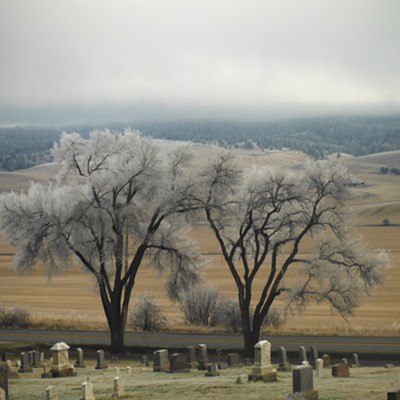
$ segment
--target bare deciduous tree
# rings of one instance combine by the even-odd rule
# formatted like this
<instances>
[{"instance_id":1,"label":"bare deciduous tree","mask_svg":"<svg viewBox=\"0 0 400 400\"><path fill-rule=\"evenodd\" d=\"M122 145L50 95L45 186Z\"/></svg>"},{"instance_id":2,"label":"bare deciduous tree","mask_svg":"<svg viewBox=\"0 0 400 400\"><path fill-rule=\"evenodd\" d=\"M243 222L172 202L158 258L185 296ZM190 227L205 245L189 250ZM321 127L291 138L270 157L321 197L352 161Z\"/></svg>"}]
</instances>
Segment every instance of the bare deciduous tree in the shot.
<instances>
[{"instance_id":1,"label":"bare deciduous tree","mask_svg":"<svg viewBox=\"0 0 400 400\"><path fill-rule=\"evenodd\" d=\"M292 171L274 168L260 168L244 172L238 161L230 153L220 153L211 159L199 176L199 190L191 194L203 209L208 223L218 242L224 259L237 288L245 350L246 355L252 355L263 323L277 298L284 300L282 313L303 308L311 301L321 302L326 301L345 318L350 315L359 304L361 294L369 291L381 282L381 270L388 262L384 252L367 251L351 232L344 202L347 196L348 176L339 164L315 163L297 171ZM254 291L255 282L261 286L261 290Z\"/></svg>"},{"instance_id":2,"label":"bare deciduous tree","mask_svg":"<svg viewBox=\"0 0 400 400\"><path fill-rule=\"evenodd\" d=\"M155 144L134 132L115 134L108 131L95 131L87 141L76 134L64 134L52 150L55 161L62 165L56 180L46 185L32 184L27 193L2 193L0 201L0 226L6 238L16 249L15 268L20 273L28 272L38 264L44 265L50 275L68 268L72 260L77 260L85 271L95 278L111 334L111 347L114 352L123 352L125 331L129 304L136 277L146 256L159 272L169 270L168 293L171 298L176 297L181 289L188 288L199 280L199 261L193 246L184 230L188 224L182 216L191 206L187 199L186 192L190 184L187 171L190 157L185 150L179 149L163 156Z\"/></svg>"}]
</instances>

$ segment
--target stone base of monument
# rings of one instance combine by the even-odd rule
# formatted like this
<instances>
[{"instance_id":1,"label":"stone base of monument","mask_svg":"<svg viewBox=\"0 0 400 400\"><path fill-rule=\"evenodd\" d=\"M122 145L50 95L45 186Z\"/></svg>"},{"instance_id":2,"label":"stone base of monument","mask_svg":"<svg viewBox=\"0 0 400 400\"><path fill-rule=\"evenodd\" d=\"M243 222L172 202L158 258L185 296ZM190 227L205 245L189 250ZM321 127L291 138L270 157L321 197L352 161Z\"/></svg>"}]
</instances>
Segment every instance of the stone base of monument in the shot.
<instances>
[{"instance_id":1,"label":"stone base of monument","mask_svg":"<svg viewBox=\"0 0 400 400\"><path fill-rule=\"evenodd\" d=\"M249 381L257 381L261 380L265 382L276 382L277 380L277 373L275 368L271 365L272 366L267 366L261 367L255 366L252 368L252 372L249 376Z\"/></svg>"},{"instance_id":2,"label":"stone base of monument","mask_svg":"<svg viewBox=\"0 0 400 400\"><path fill-rule=\"evenodd\" d=\"M22 367L18 369L18 373L29 373L33 372L33 368L26 366L28 367Z\"/></svg>"},{"instance_id":3,"label":"stone base of monument","mask_svg":"<svg viewBox=\"0 0 400 400\"><path fill-rule=\"evenodd\" d=\"M292 393L287 396L286 400L318 400L319 396L318 391L314 390L308 390L310 391Z\"/></svg>"},{"instance_id":4,"label":"stone base of monument","mask_svg":"<svg viewBox=\"0 0 400 400\"><path fill-rule=\"evenodd\" d=\"M199 361L198 364L198 370L207 370L208 368L209 363L207 362Z\"/></svg>"},{"instance_id":5,"label":"stone base of monument","mask_svg":"<svg viewBox=\"0 0 400 400\"><path fill-rule=\"evenodd\" d=\"M46 379L53 378L53 374L50 372L44 372L41 374L41 378Z\"/></svg>"},{"instance_id":6,"label":"stone base of monument","mask_svg":"<svg viewBox=\"0 0 400 400\"><path fill-rule=\"evenodd\" d=\"M76 376L76 372L74 370L73 366L72 366L68 368L58 369L52 369L51 372L53 378L63 377L67 377Z\"/></svg>"}]
</instances>

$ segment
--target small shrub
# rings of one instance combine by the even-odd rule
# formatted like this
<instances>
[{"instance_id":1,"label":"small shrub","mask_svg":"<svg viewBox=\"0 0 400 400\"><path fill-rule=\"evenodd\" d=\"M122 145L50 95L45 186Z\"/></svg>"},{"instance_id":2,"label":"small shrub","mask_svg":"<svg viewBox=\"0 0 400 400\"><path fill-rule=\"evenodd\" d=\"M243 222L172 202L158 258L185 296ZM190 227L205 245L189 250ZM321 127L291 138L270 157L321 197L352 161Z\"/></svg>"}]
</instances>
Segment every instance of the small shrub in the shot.
<instances>
[{"instance_id":1,"label":"small shrub","mask_svg":"<svg viewBox=\"0 0 400 400\"><path fill-rule=\"evenodd\" d=\"M228 330L234 333L240 333L242 324L241 319L241 314L239 304L236 299L224 296L218 300L216 308L216 323L219 325L225 326Z\"/></svg>"},{"instance_id":2,"label":"small shrub","mask_svg":"<svg viewBox=\"0 0 400 400\"><path fill-rule=\"evenodd\" d=\"M388 218L384 218L386 219L383 219L382 223L384 226L388 226L390 223L389 219Z\"/></svg>"},{"instance_id":3,"label":"small shrub","mask_svg":"<svg viewBox=\"0 0 400 400\"><path fill-rule=\"evenodd\" d=\"M26 328L29 324L30 316L29 312L21 308L17 307L12 309L8 309L4 307L0 307L0 327L5 328Z\"/></svg>"},{"instance_id":4,"label":"small shrub","mask_svg":"<svg viewBox=\"0 0 400 400\"><path fill-rule=\"evenodd\" d=\"M149 293L145 292L138 295L136 301L134 309L130 319L130 324L136 329L144 331L159 331L166 327L166 319L161 309L158 304L157 304L153 295Z\"/></svg>"},{"instance_id":5,"label":"small shrub","mask_svg":"<svg viewBox=\"0 0 400 400\"><path fill-rule=\"evenodd\" d=\"M215 314L218 296L217 288L209 285L201 285L189 290L183 294L179 301L180 303L180 307L184 315L185 322L189 324L207 326L216 326L216 314Z\"/></svg>"}]
</instances>

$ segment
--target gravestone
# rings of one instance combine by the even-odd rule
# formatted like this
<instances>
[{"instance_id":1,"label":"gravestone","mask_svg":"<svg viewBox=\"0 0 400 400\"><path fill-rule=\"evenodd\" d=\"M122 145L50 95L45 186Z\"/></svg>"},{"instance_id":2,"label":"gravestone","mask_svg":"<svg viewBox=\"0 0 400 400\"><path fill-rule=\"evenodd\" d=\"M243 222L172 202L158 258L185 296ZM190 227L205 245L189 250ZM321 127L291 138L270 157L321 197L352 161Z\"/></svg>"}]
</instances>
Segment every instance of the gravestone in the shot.
<instances>
[{"instance_id":1,"label":"gravestone","mask_svg":"<svg viewBox=\"0 0 400 400\"><path fill-rule=\"evenodd\" d=\"M156 372L165 372L169 370L169 363L168 350L166 349L162 349L154 352L154 358L153 371Z\"/></svg>"},{"instance_id":2,"label":"gravestone","mask_svg":"<svg viewBox=\"0 0 400 400\"><path fill-rule=\"evenodd\" d=\"M287 357L287 352L285 347L281 346L279 348L279 370L282 371L291 371L292 369L291 364L288 362Z\"/></svg>"},{"instance_id":3,"label":"gravestone","mask_svg":"<svg viewBox=\"0 0 400 400\"><path fill-rule=\"evenodd\" d=\"M311 364L314 368L316 366L316 362L318 358L318 351L316 346L312 345L311 347L310 345L310 358Z\"/></svg>"},{"instance_id":4,"label":"gravestone","mask_svg":"<svg viewBox=\"0 0 400 400\"><path fill-rule=\"evenodd\" d=\"M299 364L301 364L305 361L308 361L307 358L306 350L304 346L299 346Z\"/></svg>"},{"instance_id":5,"label":"gravestone","mask_svg":"<svg viewBox=\"0 0 400 400\"><path fill-rule=\"evenodd\" d=\"M123 382L119 377L115 377L113 381L114 386L113 387L113 398L119 398L124 395L124 391Z\"/></svg>"},{"instance_id":6,"label":"gravestone","mask_svg":"<svg viewBox=\"0 0 400 400\"><path fill-rule=\"evenodd\" d=\"M348 360L347 358L342 358L342 363L349 365Z\"/></svg>"},{"instance_id":7,"label":"gravestone","mask_svg":"<svg viewBox=\"0 0 400 400\"><path fill-rule=\"evenodd\" d=\"M207 348L206 344L199 344L198 347L198 369L201 370L207 370L208 362L208 357Z\"/></svg>"},{"instance_id":8,"label":"gravestone","mask_svg":"<svg viewBox=\"0 0 400 400\"><path fill-rule=\"evenodd\" d=\"M186 364L187 368L192 369L197 369L198 367L198 363L196 360L196 356L195 347L193 346L188 346L187 345L185 355L186 353Z\"/></svg>"},{"instance_id":9,"label":"gravestone","mask_svg":"<svg viewBox=\"0 0 400 400\"><path fill-rule=\"evenodd\" d=\"M131 373L131 367L129 366L126 367L127 373L129 376Z\"/></svg>"},{"instance_id":10,"label":"gravestone","mask_svg":"<svg viewBox=\"0 0 400 400\"><path fill-rule=\"evenodd\" d=\"M259 380L261 379L265 381L276 381L276 372L271 364L271 345L267 340L263 340L258 342L255 346L255 360L254 365L252 369L252 373L249 377L250 380Z\"/></svg>"},{"instance_id":11,"label":"gravestone","mask_svg":"<svg viewBox=\"0 0 400 400\"><path fill-rule=\"evenodd\" d=\"M33 371L32 367L30 366L29 359L29 354L26 352L22 352L20 356L20 362L21 364L19 369L18 370L19 373L28 373Z\"/></svg>"},{"instance_id":12,"label":"gravestone","mask_svg":"<svg viewBox=\"0 0 400 400\"><path fill-rule=\"evenodd\" d=\"M318 391L314 390L313 383L313 369L311 365L300 365L302 366L297 366L293 368L292 374L293 386L293 394L295 395L298 393L302 394L298 397L303 397L310 400L318 400ZM296 398L294 395L292 398Z\"/></svg>"},{"instance_id":13,"label":"gravestone","mask_svg":"<svg viewBox=\"0 0 400 400\"><path fill-rule=\"evenodd\" d=\"M1 387L0 390L0 400L8 400L6 397L6 395L3 389Z\"/></svg>"},{"instance_id":14,"label":"gravestone","mask_svg":"<svg viewBox=\"0 0 400 400\"><path fill-rule=\"evenodd\" d=\"M239 362L240 364L239 354L237 353L228 353L227 358L228 356L228 367L232 368L237 367L241 366L240 365Z\"/></svg>"},{"instance_id":15,"label":"gravestone","mask_svg":"<svg viewBox=\"0 0 400 400\"><path fill-rule=\"evenodd\" d=\"M42 366L41 363L40 356L40 352L35 350L31 352L30 352L32 359L32 364L31 362L32 367L36 368L40 368Z\"/></svg>"},{"instance_id":16,"label":"gravestone","mask_svg":"<svg viewBox=\"0 0 400 400\"><path fill-rule=\"evenodd\" d=\"M318 376L322 376L323 372L323 360L321 359L317 359L316 364L316 375Z\"/></svg>"},{"instance_id":17,"label":"gravestone","mask_svg":"<svg viewBox=\"0 0 400 400\"><path fill-rule=\"evenodd\" d=\"M182 353L174 353L170 356L170 360L169 371L172 373L180 373L189 372L190 370L187 366L186 359L186 355Z\"/></svg>"},{"instance_id":18,"label":"gravestone","mask_svg":"<svg viewBox=\"0 0 400 400\"><path fill-rule=\"evenodd\" d=\"M17 372L16 373L13 369L12 361L11 360L7 360L5 364L6 367L8 372L8 380L13 379L20 379L20 377Z\"/></svg>"},{"instance_id":19,"label":"gravestone","mask_svg":"<svg viewBox=\"0 0 400 400\"><path fill-rule=\"evenodd\" d=\"M109 367L106 365L105 358L105 354L103 350L98 350L96 354L97 359L97 363L95 369L106 369Z\"/></svg>"},{"instance_id":20,"label":"gravestone","mask_svg":"<svg viewBox=\"0 0 400 400\"><path fill-rule=\"evenodd\" d=\"M81 348L77 348L77 358L74 365L77 368L85 368L85 364L83 358L83 350Z\"/></svg>"},{"instance_id":21,"label":"gravestone","mask_svg":"<svg viewBox=\"0 0 400 400\"><path fill-rule=\"evenodd\" d=\"M91 382L87 381L82 384L82 396L80 400L95 400L95 398L93 394L93 385Z\"/></svg>"},{"instance_id":22,"label":"gravestone","mask_svg":"<svg viewBox=\"0 0 400 400\"><path fill-rule=\"evenodd\" d=\"M46 400L59 400L58 392L55 386L50 386L46 388Z\"/></svg>"},{"instance_id":23,"label":"gravestone","mask_svg":"<svg viewBox=\"0 0 400 400\"><path fill-rule=\"evenodd\" d=\"M238 384L242 384L247 383L249 382L249 378L248 375L244 374L242 374L237 377L236 382Z\"/></svg>"},{"instance_id":24,"label":"gravestone","mask_svg":"<svg viewBox=\"0 0 400 400\"><path fill-rule=\"evenodd\" d=\"M8 366L5 364L1 365L0 366L0 390L3 390L5 399L8 400L9 393L8 384Z\"/></svg>"},{"instance_id":25,"label":"gravestone","mask_svg":"<svg viewBox=\"0 0 400 400\"><path fill-rule=\"evenodd\" d=\"M328 354L324 354L322 357L323 363L323 367L326 368L330 368L332 364L331 359L331 358Z\"/></svg>"},{"instance_id":26,"label":"gravestone","mask_svg":"<svg viewBox=\"0 0 400 400\"><path fill-rule=\"evenodd\" d=\"M74 376L75 374L73 365L69 361L69 354L68 352L70 348L67 344L63 342L59 342L54 345L51 349L52 358L53 362L52 363L51 372L53 377L61 377Z\"/></svg>"},{"instance_id":27,"label":"gravestone","mask_svg":"<svg viewBox=\"0 0 400 400\"><path fill-rule=\"evenodd\" d=\"M351 367L356 367L354 368L360 367L360 365L359 358L357 353L355 353L352 355L353 361L351 364Z\"/></svg>"},{"instance_id":28,"label":"gravestone","mask_svg":"<svg viewBox=\"0 0 400 400\"><path fill-rule=\"evenodd\" d=\"M218 368L218 364L216 363L209 363L207 366L207 371L205 374L206 377L214 377L219 376Z\"/></svg>"},{"instance_id":29,"label":"gravestone","mask_svg":"<svg viewBox=\"0 0 400 400\"><path fill-rule=\"evenodd\" d=\"M387 400L400 400L400 389L393 389L389 391L387 393Z\"/></svg>"},{"instance_id":30,"label":"gravestone","mask_svg":"<svg viewBox=\"0 0 400 400\"><path fill-rule=\"evenodd\" d=\"M335 377L341 378L345 377L349 377L349 368L348 364L344 363L339 363L332 366L332 376Z\"/></svg>"},{"instance_id":31,"label":"gravestone","mask_svg":"<svg viewBox=\"0 0 400 400\"><path fill-rule=\"evenodd\" d=\"M145 365L145 367L148 367L149 365L149 359L147 355L146 355L142 356L142 358L141 363Z\"/></svg>"}]
</instances>

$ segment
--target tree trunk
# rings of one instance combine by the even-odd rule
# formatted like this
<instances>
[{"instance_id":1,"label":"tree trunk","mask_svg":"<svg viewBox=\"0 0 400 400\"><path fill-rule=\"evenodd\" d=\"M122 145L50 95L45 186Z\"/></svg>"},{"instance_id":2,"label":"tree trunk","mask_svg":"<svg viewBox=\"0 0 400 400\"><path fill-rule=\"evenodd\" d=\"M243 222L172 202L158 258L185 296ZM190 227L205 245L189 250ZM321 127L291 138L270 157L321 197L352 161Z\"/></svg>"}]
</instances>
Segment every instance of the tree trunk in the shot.
<instances>
[{"instance_id":1,"label":"tree trunk","mask_svg":"<svg viewBox=\"0 0 400 400\"><path fill-rule=\"evenodd\" d=\"M259 340L260 331L256 332L253 330L248 330L247 332L243 331L244 347L244 356L247 357L254 357L254 349L255 345Z\"/></svg>"},{"instance_id":2,"label":"tree trunk","mask_svg":"<svg viewBox=\"0 0 400 400\"><path fill-rule=\"evenodd\" d=\"M119 315L115 315L108 322L109 327L111 336L111 352L115 354L120 354L124 352L124 337L125 329L124 325L123 320Z\"/></svg>"}]
</instances>

